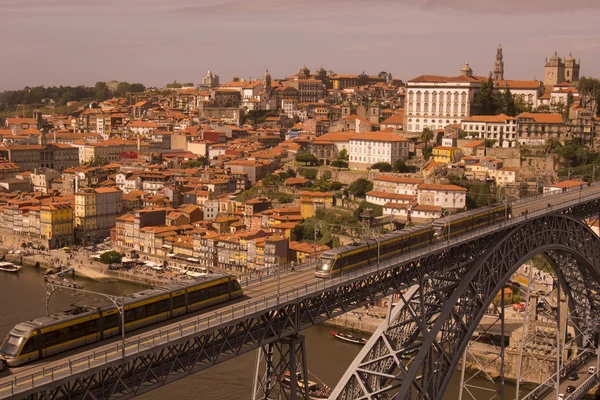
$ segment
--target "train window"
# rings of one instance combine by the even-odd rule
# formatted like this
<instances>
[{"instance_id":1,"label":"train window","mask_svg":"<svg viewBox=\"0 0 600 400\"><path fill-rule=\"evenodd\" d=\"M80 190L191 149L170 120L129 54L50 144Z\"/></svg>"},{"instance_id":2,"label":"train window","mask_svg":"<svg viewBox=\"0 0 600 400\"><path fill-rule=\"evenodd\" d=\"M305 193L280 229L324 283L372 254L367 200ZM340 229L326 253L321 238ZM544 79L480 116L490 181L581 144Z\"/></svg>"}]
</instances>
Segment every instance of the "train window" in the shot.
<instances>
[{"instance_id":1,"label":"train window","mask_svg":"<svg viewBox=\"0 0 600 400\"><path fill-rule=\"evenodd\" d=\"M104 330L109 329L116 327L120 325L120 317L119 313L114 314L103 317Z\"/></svg>"},{"instance_id":2,"label":"train window","mask_svg":"<svg viewBox=\"0 0 600 400\"><path fill-rule=\"evenodd\" d=\"M228 282L218 285L218 295L222 295L230 293L229 292L229 282Z\"/></svg>"},{"instance_id":3,"label":"train window","mask_svg":"<svg viewBox=\"0 0 600 400\"><path fill-rule=\"evenodd\" d=\"M173 297L173 309L175 309L180 308L185 306L185 294L183 294Z\"/></svg>"},{"instance_id":4,"label":"train window","mask_svg":"<svg viewBox=\"0 0 600 400\"><path fill-rule=\"evenodd\" d=\"M136 320L136 309L134 308L130 309L125 311L125 323L127 324Z\"/></svg>"},{"instance_id":5,"label":"train window","mask_svg":"<svg viewBox=\"0 0 600 400\"><path fill-rule=\"evenodd\" d=\"M161 313L170 311L170 299L168 298L163 300L158 303L158 312Z\"/></svg>"},{"instance_id":6,"label":"train window","mask_svg":"<svg viewBox=\"0 0 600 400\"><path fill-rule=\"evenodd\" d=\"M36 351L38 348L38 344L37 336L33 336L35 337L30 337L25 343L20 353L22 355L30 353Z\"/></svg>"},{"instance_id":7,"label":"train window","mask_svg":"<svg viewBox=\"0 0 600 400\"><path fill-rule=\"evenodd\" d=\"M148 316L147 313L147 306L145 305L141 306L140 306L135 309L136 311L136 320L140 320L145 318Z\"/></svg>"},{"instance_id":8,"label":"train window","mask_svg":"<svg viewBox=\"0 0 600 400\"><path fill-rule=\"evenodd\" d=\"M53 345L58 343L59 342L59 338L58 331L52 331L44 334L45 344L46 347L53 346Z\"/></svg>"},{"instance_id":9,"label":"train window","mask_svg":"<svg viewBox=\"0 0 600 400\"><path fill-rule=\"evenodd\" d=\"M17 355L17 353L23 341L23 338L15 335L9 334L7 338L2 345L0 352L5 355L13 356Z\"/></svg>"},{"instance_id":10,"label":"train window","mask_svg":"<svg viewBox=\"0 0 600 400\"><path fill-rule=\"evenodd\" d=\"M158 314L158 302L154 302L146 305L146 312L148 316L152 316Z\"/></svg>"}]
</instances>

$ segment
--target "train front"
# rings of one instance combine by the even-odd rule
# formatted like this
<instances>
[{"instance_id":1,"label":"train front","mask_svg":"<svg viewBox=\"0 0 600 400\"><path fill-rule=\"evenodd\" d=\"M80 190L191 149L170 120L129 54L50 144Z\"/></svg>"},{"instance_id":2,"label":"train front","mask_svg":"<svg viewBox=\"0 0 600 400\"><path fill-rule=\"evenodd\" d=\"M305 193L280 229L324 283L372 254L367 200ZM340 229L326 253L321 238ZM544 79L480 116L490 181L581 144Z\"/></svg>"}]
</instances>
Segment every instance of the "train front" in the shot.
<instances>
[{"instance_id":1,"label":"train front","mask_svg":"<svg viewBox=\"0 0 600 400\"><path fill-rule=\"evenodd\" d=\"M331 252L326 250L319 258L316 264L315 271L315 277L322 278L330 278L334 267L334 264L337 258L337 254L327 254Z\"/></svg>"},{"instance_id":2,"label":"train front","mask_svg":"<svg viewBox=\"0 0 600 400\"><path fill-rule=\"evenodd\" d=\"M19 324L13 328L6 337L0 348L0 371L8 367L12 367L20 364L18 357L27 339L32 334L30 326Z\"/></svg>"}]
</instances>

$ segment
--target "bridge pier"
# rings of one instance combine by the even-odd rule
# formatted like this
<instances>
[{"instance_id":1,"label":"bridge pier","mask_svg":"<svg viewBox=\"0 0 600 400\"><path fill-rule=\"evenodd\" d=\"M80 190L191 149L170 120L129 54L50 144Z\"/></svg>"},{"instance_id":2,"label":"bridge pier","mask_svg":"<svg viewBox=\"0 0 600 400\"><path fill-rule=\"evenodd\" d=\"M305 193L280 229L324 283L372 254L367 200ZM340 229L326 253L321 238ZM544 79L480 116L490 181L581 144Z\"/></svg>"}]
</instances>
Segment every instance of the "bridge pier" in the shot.
<instances>
[{"instance_id":1,"label":"bridge pier","mask_svg":"<svg viewBox=\"0 0 600 400\"><path fill-rule=\"evenodd\" d=\"M308 372L306 360L305 341L303 335L296 334L289 337L263 346L258 349L257 354L252 400L271 400L275 398L293 400L300 399L309 400L308 385Z\"/></svg>"}]
</instances>

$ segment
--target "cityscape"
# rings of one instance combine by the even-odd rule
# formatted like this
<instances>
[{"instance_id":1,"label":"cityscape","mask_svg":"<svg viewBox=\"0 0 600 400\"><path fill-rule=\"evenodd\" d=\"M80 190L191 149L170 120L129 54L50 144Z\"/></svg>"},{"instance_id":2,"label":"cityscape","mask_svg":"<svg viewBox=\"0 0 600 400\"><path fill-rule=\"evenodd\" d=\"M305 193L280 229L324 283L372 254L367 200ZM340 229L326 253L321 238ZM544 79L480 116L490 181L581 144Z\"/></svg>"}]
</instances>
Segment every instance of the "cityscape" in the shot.
<instances>
[{"instance_id":1,"label":"cityscape","mask_svg":"<svg viewBox=\"0 0 600 400\"><path fill-rule=\"evenodd\" d=\"M593 43L568 41L526 66L513 37L499 35L493 46L460 49L461 62L454 56L429 66L414 58L392 63L381 56L374 65L370 48L360 57L361 42L357 42L354 61L339 63L316 43L291 70L297 56L276 47L292 33L282 32L266 56L263 43L255 43L257 55L230 62L232 47L206 48L201 62L194 59L194 80L170 78L156 85L156 74L188 76L184 51L167 53L132 80L105 66L116 80L102 80L96 69L120 53L101 55L85 76L79 68L70 77L49 68L48 75L28 64L21 74L15 64L0 85L0 321L0 399L198 399L474 399L600 399L600 125L600 73ZM225 31L245 17L265 22L264 10L275 16L297 16L309 31L313 21L302 4L222 2L180 9L184 0L161 11L150 1L144 15L187 18L186 13L206 13L206 32L222 21ZM463 13L467 5L449 2L418 11L436 19L440 12ZM332 31L347 32L331 16L337 5L324 1L321 18L330 18ZM53 21L69 2L41 6ZM479 4L471 12L491 18L498 14ZM344 18L355 19L358 6L351 0ZM106 26L79 30L114 35ZM547 18L555 18L560 7L548 3ZM383 34L369 21L364 21L374 38ZM142 39L145 46L159 40L154 32ZM7 16L27 12L12 4ZM24 75L31 75L30 86L17 86ZM589 9L581 3L572 10L577 16ZM94 4L99 20L104 20L104 8ZM122 19L134 2L122 6ZM74 16L85 6L73 5Z\"/></svg>"}]
</instances>

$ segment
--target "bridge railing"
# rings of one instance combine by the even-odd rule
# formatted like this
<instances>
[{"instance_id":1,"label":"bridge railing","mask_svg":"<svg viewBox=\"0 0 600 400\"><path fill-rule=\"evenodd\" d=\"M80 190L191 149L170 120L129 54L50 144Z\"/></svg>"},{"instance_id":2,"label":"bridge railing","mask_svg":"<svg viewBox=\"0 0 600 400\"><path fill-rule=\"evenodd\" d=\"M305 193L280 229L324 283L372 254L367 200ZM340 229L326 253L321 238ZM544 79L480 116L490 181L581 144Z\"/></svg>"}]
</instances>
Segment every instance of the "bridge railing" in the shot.
<instances>
[{"instance_id":1,"label":"bridge railing","mask_svg":"<svg viewBox=\"0 0 600 400\"><path fill-rule=\"evenodd\" d=\"M542 209L527 215L517 216L493 225L480 228L463 235L416 250L392 259L341 275L333 279L320 279L282 291L279 295L273 294L220 309L207 316L203 316L178 324L173 324L152 333L139 335L126 341L124 355L128 358L142 352L188 337L207 332L216 327L272 309L293 300L322 292L372 274L391 269L396 266L420 259L429 254L434 253L455 245L470 241L474 238L498 231L559 209L565 208L598 198L598 194L585 195L580 199L569 200L553 205L552 210ZM0 385L0 397L16 394L59 379L122 359L122 344L118 342L85 356L73 358L31 374L15 378L9 382Z\"/></svg>"},{"instance_id":2,"label":"bridge railing","mask_svg":"<svg viewBox=\"0 0 600 400\"><path fill-rule=\"evenodd\" d=\"M582 190L588 187L594 187L600 185L600 181L596 181L589 184L583 184L583 185L568 189L564 191L553 191L536 195L534 196L530 196L514 200L508 202L509 205L514 206L525 203L539 201L539 200L551 198L562 195L566 193L571 193L577 191Z\"/></svg>"},{"instance_id":3,"label":"bridge railing","mask_svg":"<svg viewBox=\"0 0 600 400\"><path fill-rule=\"evenodd\" d=\"M578 399L582 397L588 393L599 381L599 377L598 372L596 372L593 374L577 388L574 392L569 395L566 399Z\"/></svg>"}]
</instances>

